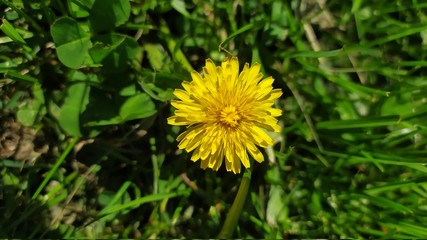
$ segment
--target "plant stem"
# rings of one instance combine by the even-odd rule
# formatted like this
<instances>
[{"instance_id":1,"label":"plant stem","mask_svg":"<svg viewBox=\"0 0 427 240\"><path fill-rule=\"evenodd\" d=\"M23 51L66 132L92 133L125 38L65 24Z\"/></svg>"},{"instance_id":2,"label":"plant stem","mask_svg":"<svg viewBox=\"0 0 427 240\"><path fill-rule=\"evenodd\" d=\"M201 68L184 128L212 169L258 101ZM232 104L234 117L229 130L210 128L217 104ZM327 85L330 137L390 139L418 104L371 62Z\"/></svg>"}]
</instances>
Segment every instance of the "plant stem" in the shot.
<instances>
[{"instance_id":1,"label":"plant stem","mask_svg":"<svg viewBox=\"0 0 427 240\"><path fill-rule=\"evenodd\" d=\"M239 218L243 209L245 203L249 188L251 177L252 172L250 169L246 169L243 175L237 194L229 212L226 217L225 221L221 230L218 236L219 239L230 239L233 233L237 226Z\"/></svg>"}]
</instances>

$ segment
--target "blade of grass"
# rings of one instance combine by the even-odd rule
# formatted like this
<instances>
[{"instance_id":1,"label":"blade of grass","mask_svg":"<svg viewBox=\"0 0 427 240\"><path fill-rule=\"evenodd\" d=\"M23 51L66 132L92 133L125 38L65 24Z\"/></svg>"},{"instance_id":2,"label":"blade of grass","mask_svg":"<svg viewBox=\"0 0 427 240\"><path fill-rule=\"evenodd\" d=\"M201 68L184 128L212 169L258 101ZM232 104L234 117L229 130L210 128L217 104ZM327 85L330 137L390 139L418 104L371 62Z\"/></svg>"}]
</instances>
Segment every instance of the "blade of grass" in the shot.
<instances>
[{"instance_id":1,"label":"blade of grass","mask_svg":"<svg viewBox=\"0 0 427 240\"><path fill-rule=\"evenodd\" d=\"M356 226L356 227L359 232L369 234L369 236L376 236L386 238L394 238L405 239L409 239L412 237L408 235L407 235L391 233L391 234L386 232L383 230L378 230L370 228L368 228L365 226Z\"/></svg>"},{"instance_id":2,"label":"blade of grass","mask_svg":"<svg viewBox=\"0 0 427 240\"><path fill-rule=\"evenodd\" d=\"M399 32L398 33L387 36L386 37L377 39L366 44L367 48L371 48L371 47L379 45L398 39L417 33L427 30L427 24L423 24L422 26L416 26L410 27Z\"/></svg>"},{"instance_id":3,"label":"blade of grass","mask_svg":"<svg viewBox=\"0 0 427 240\"><path fill-rule=\"evenodd\" d=\"M177 43L172 37L169 29L165 21L163 19L161 22L160 31L165 34L165 36L167 44L169 50L172 54L173 58L178 62L182 64L185 69L190 72L194 70L185 55L179 47L177 47Z\"/></svg>"},{"instance_id":4,"label":"blade of grass","mask_svg":"<svg viewBox=\"0 0 427 240\"><path fill-rule=\"evenodd\" d=\"M427 235L427 228L424 227L426 226L422 226L415 224L403 221L398 221L400 222L380 222L379 224L384 227L402 232L418 238L425 238Z\"/></svg>"},{"instance_id":5,"label":"blade of grass","mask_svg":"<svg viewBox=\"0 0 427 240\"><path fill-rule=\"evenodd\" d=\"M126 209L132 209L140 206L141 205L149 202L160 201L166 198L172 198L184 195L189 194L190 189L187 190L170 193L164 193L154 194L142 197L131 201L124 204L119 204L103 209L103 213L102 215L98 213L96 217L100 217Z\"/></svg>"},{"instance_id":6,"label":"blade of grass","mask_svg":"<svg viewBox=\"0 0 427 240\"><path fill-rule=\"evenodd\" d=\"M325 121L317 123L316 128L319 129L329 129L327 130L343 129L367 128L381 127L393 125L399 123L400 117L395 115L391 116L375 117L369 117L360 119L344 120L335 120Z\"/></svg>"},{"instance_id":7,"label":"blade of grass","mask_svg":"<svg viewBox=\"0 0 427 240\"><path fill-rule=\"evenodd\" d=\"M35 78L28 75L26 75L20 74L20 73L13 70L10 70L6 72L5 77L8 77L14 80L21 81L23 81L31 83L37 83L39 82L38 79Z\"/></svg>"},{"instance_id":8,"label":"blade of grass","mask_svg":"<svg viewBox=\"0 0 427 240\"><path fill-rule=\"evenodd\" d=\"M14 5L13 2L14 1L1 0L3 3L15 11L20 15L23 17L32 24L32 26L37 30L35 31L39 33L42 34L44 33L43 29L34 19L30 17L23 11L19 8Z\"/></svg>"},{"instance_id":9,"label":"blade of grass","mask_svg":"<svg viewBox=\"0 0 427 240\"><path fill-rule=\"evenodd\" d=\"M99 210L98 215L105 215L106 210L113 207L113 205L115 205L123 195L132 183L133 182L127 181L124 183L123 183L119 190L116 193L113 197L111 201L100 211Z\"/></svg>"},{"instance_id":10,"label":"blade of grass","mask_svg":"<svg viewBox=\"0 0 427 240\"><path fill-rule=\"evenodd\" d=\"M412 209L397 202L384 197L380 197L376 196L359 194L354 193L350 195L355 198L359 198L362 199L366 198L369 202L369 204L373 204L379 207L394 211L399 213L406 214L410 214L414 212L413 209Z\"/></svg>"},{"instance_id":11,"label":"blade of grass","mask_svg":"<svg viewBox=\"0 0 427 240\"><path fill-rule=\"evenodd\" d=\"M334 50L326 51L289 51L285 52L282 54L280 54L280 57L285 58L325 58L332 57L341 56L345 54L345 52L343 48Z\"/></svg>"},{"instance_id":12,"label":"blade of grass","mask_svg":"<svg viewBox=\"0 0 427 240\"><path fill-rule=\"evenodd\" d=\"M227 37L225 40L220 43L218 49L220 50L218 51L225 50L223 46L227 44L234 38L240 34L245 32L255 27L255 24L253 23L249 23L238 29Z\"/></svg>"},{"instance_id":13,"label":"blade of grass","mask_svg":"<svg viewBox=\"0 0 427 240\"><path fill-rule=\"evenodd\" d=\"M22 37L16 30L6 19L2 19L2 24L0 25L0 29L10 38L17 44L23 47L26 52L31 53L32 51L32 50L28 45L24 39Z\"/></svg>"},{"instance_id":14,"label":"blade of grass","mask_svg":"<svg viewBox=\"0 0 427 240\"><path fill-rule=\"evenodd\" d=\"M79 138L73 138L71 140L66 148L59 157L44 179L35 192L32 197L32 200L38 199L37 198L43 189L50 180L59 167L71 151L74 147L77 142L78 142Z\"/></svg>"},{"instance_id":15,"label":"blade of grass","mask_svg":"<svg viewBox=\"0 0 427 240\"><path fill-rule=\"evenodd\" d=\"M412 189L410 188L417 187L418 185L418 183L413 181L408 181L410 182L401 182L393 183L382 186L375 187L364 190L365 193L371 195L375 195L385 192L397 190Z\"/></svg>"}]
</instances>

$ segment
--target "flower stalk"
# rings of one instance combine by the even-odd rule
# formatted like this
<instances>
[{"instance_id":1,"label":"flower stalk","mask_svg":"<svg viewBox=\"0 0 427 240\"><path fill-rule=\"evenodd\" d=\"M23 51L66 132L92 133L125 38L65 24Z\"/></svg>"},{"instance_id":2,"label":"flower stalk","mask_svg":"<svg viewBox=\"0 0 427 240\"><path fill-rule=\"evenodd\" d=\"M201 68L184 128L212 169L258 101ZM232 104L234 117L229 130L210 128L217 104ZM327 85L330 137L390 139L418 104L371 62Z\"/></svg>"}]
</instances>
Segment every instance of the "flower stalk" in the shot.
<instances>
[{"instance_id":1,"label":"flower stalk","mask_svg":"<svg viewBox=\"0 0 427 240\"><path fill-rule=\"evenodd\" d=\"M219 239L228 239L232 238L233 233L236 228L245 203L247 197L251 179L252 169L245 169L237 194L233 203L230 210L227 215L224 223L220 232L218 236Z\"/></svg>"}]
</instances>

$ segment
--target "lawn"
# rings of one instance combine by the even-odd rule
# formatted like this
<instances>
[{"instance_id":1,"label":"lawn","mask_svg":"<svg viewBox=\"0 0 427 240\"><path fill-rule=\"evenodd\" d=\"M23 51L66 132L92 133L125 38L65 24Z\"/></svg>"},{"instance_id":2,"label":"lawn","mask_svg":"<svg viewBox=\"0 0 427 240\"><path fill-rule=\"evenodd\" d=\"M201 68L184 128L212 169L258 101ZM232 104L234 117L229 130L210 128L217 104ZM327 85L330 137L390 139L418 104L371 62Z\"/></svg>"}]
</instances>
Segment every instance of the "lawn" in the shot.
<instances>
[{"instance_id":1,"label":"lawn","mask_svg":"<svg viewBox=\"0 0 427 240\"><path fill-rule=\"evenodd\" d=\"M220 1L174 0L0 0L2 14L0 31L0 238L214 238L218 236L232 238L427 238L427 2L419 0L379 0L375 1L303 0ZM198 73L206 75L203 69L210 61L218 65L234 56L238 58L241 72L246 64L259 67L264 79L271 76L274 80L272 87L284 93L272 105L283 112L278 118L279 131L265 131L274 143L260 148L264 162L251 161L250 168L235 174L224 164L217 170L201 168L201 161L191 162L193 152L182 148L177 137L189 127L169 124L177 110L174 89L184 89L185 81L191 82ZM250 111L261 119L266 110L259 108ZM230 235L220 235L223 226L230 228ZM234 199L243 210L235 212ZM229 224L228 217L232 217L237 225Z\"/></svg>"}]
</instances>

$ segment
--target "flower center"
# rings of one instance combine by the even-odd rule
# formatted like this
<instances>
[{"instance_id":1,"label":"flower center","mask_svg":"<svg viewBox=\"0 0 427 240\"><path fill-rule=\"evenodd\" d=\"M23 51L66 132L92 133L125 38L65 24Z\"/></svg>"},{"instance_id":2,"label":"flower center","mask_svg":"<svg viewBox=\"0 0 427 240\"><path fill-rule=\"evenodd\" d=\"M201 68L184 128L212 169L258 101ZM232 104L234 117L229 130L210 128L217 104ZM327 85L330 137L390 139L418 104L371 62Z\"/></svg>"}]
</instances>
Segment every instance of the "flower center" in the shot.
<instances>
[{"instance_id":1,"label":"flower center","mask_svg":"<svg viewBox=\"0 0 427 240\"><path fill-rule=\"evenodd\" d=\"M225 124L231 127L233 127L237 126L239 121L241 118L235 106L229 105L231 106L228 106L223 109L222 110L220 114L220 121Z\"/></svg>"}]
</instances>

